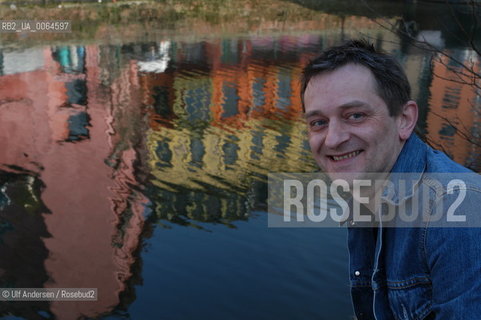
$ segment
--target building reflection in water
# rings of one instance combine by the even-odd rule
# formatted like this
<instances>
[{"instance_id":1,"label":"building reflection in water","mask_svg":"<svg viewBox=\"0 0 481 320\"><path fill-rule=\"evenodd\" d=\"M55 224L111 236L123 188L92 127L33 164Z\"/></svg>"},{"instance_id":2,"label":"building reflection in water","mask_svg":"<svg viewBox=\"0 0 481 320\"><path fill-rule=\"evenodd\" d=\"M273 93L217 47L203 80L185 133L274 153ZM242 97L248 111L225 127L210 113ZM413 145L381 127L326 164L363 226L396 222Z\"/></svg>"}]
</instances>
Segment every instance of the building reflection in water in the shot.
<instances>
[{"instance_id":1,"label":"building reflection in water","mask_svg":"<svg viewBox=\"0 0 481 320\"><path fill-rule=\"evenodd\" d=\"M315 170L306 141L299 94L298 78L305 62L323 48L341 39L311 35L239 38L197 42L165 41L154 43L52 47L2 55L0 85L0 170L0 254L0 281L3 286L98 288L99 300L95 302L55 302L24 305L17 310L7 304L0 312L9 312L30 319L46 317L50 313L60 319L93 317L124 309L135 299L134 286L142 281L139 254L143 238L148 237L153 225L166 220L183 225L204 228L202 222L222 223L232 227L231 221L247 219L254 208L265 206L266 176L269 172L307 172ZM441 142L458 162L465 163L477 158L480 150L460 140L451 127L440 119L452 119L455 113L469 132L478 134L476 92L434 77L430 84L431 106L442 105L441 118L425 113L423 126L431 140ZM430 71L431 66L423 56L401 57L413 85L415 98L428 94L416 89L423 80L418 70ZM378 34L379 41L388 52L399 52L395 44L381 41L390 35ZM434 66L434 73L442 73L448 61ZM469 55L459 57L469 62ZM17 266L25 262L23 269Z\"/></svg>"},{"instance_id":2,"label":"building reflection in water","mask_svg":"<svg viewBox=\"0 0 481 320\"><path fill-rule=\"evenodd\" d=\"M463 163L476 171L481 171L481 160L479 156L481 152L481 104L479 86L479 80L464 68L460 63L469 68L476 74L480 75L481 67L481 61L474 51L470 50L453 49L446 52L448 56L439 56L433 63L433 79L430 90L431 94L431 109L428 115L427 124L428 135L432 144L443 150L457 162Z\"/></svg>"},{"instance_id":3,"label":"building reflection in water","mask_svg":"<svg viewBox=\"0 0 481 320\"><path fill-rule=\"evenodd\" d=\"M33 245L39 261L30 265L42 265L30 277L38 281L23 287L35 287L98 288L100 299L94 302L50 302L47 310L60 319L75 319L81 316L94 317L107 312L119 304L119 294L126 290L126 280L131 277L131 266L134 261L133 252L138 248L144 220L143 216L145 197L133 188L137 183L134 174L134 163L137 157L135 137L121 143L116 142L123 140L122 122L116 122L119 113L125 118L134 121L138 118L138 86L134 80L137 75L136 64L118 67L118 76L107 84L101 82L108 70L102 67L103 59L108 60L96 45L87 47L47 48L42 50L43 65L36 70L7 74L0 78L0 96L2 96L0 128L0 162L4 171L11 175L21 168L45 186L39 195L40 202L48 209L42 210L43 206L34 212L37 226L45 229L32 234L38 238ZM29 227L29 219L19 221L15 229L4 231L4 239L14 236L22 237L22 230ZM37 307L28 308L23 304L22 311L7 309L30 320ZM1 211L7 213L25 205L20 201L12 201ZM10 243L10 249L26 254L30 248ZM1 270L8 282L7 270Z\"/></svg>"},{"instance_id":4,"label":"building reflection in water","mask_svg":"<svg viewBox=\"0 0 481 320\"><path fill-rule=\"evenodd\" d=\"M153 204L153 212L160 218L191 225L193 220L227 223L232 220L245 219L254 206L264 204L266 193L266 176L268 172L289 171L311 171L315 169L305 143L304 125L300 118L301 113L297 79L301 64L300 54L290 54L287 50L275 60L261 60L257 59L263 52L255 52L255 46L260 40L220 40L190 44L174 43L169 58L172 64L165 72L141 74L140 79L143 95L143 103L148 113L150 128L147 133L147 147L149 151L149 162L152 179L148 195ZM292 46L291 51L306 49L318 45L319 37L314 37L307 47ZM260 46L259 50L271 50L269 46ZM148 67L147 62L139 62L144 68ZM275 40L267 38L269 44Z\"/></svg>"}]
</instances>

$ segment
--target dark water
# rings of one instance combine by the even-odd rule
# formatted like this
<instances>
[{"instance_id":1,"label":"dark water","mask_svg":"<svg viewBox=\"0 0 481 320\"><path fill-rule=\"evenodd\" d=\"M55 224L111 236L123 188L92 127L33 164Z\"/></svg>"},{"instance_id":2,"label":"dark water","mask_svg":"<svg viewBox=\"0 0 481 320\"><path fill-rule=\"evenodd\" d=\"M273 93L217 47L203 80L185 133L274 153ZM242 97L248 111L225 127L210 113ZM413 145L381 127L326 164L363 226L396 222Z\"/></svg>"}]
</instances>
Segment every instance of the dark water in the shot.
<instances>
[{"instance_id":1,"label":"dark water","mask_svg":"<svg viewBox=\"0 0 481 320\"><path fill-rule=\"evenodd\" d=\"M420 133L459 162L479 171L480 103L476 85L463 84L453 71L464 70L460 62L479 74L479 56L462 37L467 26L443 23L425 14L436 11L446 19L472 18L468 7L446 8L436 4L409 6L400 3L370 2L371 9L328 2L292 2L311 13L305 17L292 16L288 26L284 15L266 23L270 28L228 34L180 35L171 33L154 40L140 32L135 40L119 38L115 41L100 39L59 41L25 38L21 49L7 41L0 51L0 281L0 287L98 288L99 298L97 302L1 302L0 315L7 319L248 319L351 319L353 314L350 304L344 229L288 228L267 228L267 174L271 172L308 172L316 169L308 151L301 114L298 79L302 66L321 49L351 37L369 37L375 45L397 56L406 69L421 110ZM430 52L409 44L401 35L405 30L441 49L432 63ZM377 15L396 28L385 29L370 20Z\"/></svg>"}]
</instances>

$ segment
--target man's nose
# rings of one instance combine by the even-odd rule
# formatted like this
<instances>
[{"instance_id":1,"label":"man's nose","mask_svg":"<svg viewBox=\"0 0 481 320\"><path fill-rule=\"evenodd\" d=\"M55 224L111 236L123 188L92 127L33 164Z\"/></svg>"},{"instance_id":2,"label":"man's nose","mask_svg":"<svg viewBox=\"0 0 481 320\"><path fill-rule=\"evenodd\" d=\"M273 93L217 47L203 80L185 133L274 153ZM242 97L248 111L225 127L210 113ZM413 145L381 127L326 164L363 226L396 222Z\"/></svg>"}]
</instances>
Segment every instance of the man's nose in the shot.
<instances>
[{"instance_id":1,"label":"man's nose","mask_svg":"<svg viewBox=\"0 0 481 320\"><path fill-rule=\"evenodd\" d=\"M336 121L331 121L329 124L326 137L325 138L324 145L330 149L334 149L336 148L349 139L349 133L347 129L340 122Z\"/></svg>"}]
</instances>

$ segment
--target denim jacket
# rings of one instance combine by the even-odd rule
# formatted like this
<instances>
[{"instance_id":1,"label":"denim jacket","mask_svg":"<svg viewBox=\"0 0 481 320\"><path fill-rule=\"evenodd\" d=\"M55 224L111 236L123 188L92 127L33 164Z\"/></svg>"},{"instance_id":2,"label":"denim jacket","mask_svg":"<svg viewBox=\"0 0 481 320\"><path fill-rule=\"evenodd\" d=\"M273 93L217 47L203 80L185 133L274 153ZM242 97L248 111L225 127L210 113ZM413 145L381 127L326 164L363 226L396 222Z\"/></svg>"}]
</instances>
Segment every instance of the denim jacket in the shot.
<instances>
[{"instance_id":1,"label":"denim jacket","mask_svg":"<svg viewBox=\"0 0 481 320\"><path fill-rule=\"evenodd\" d=\"M361 228L349 227L348 238L350 269L351 297L357 319L397 319L401 320L416 319L481 319L481 228L431 228L427 224L423 227L401 228ZM432 149L413 134L406 142L391 172L419 172L419 182L423 184L427 173L438 172L469 173L470 171L449 159L444 153ZM469 215L481 215L481 185L477 179L468 182L468 192L461 210ZM447 182L442 180L444 189Z\"/></svg>"}]
</instances>

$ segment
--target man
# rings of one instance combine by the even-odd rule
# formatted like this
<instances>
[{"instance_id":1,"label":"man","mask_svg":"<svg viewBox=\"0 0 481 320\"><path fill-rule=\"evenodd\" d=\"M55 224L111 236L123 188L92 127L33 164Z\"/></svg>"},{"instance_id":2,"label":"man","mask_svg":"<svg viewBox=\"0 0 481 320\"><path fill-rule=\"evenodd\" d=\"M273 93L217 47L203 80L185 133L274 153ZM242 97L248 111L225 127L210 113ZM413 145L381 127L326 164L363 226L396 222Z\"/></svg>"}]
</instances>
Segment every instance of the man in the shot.
<instances>
[{"instance_id":1,"label":"man","mask_svg":"<svg viewBox=\"0 0 481 320\"><path fill-rule=\"evenodd\" d=\"M357 319L481 319L481 230L476 208L481 202L481 183L469 170L455 163L442 153L432 149L424 143L413 133L418 117L418 106L410 97L410 87L405 73L396 61L390 56L375 50L373 46L363 41L350 41L338 47L329 48L304 68L301 93L312 153L319 167L329 175L331 180L342 179L352 182L376 173L410 173L416 177L406 194L402 194L399 186L394 187L392 201L398 206L408 199L415 198L415 190L426 189L428 198L420 210L429 213L435 212L439 208L450 208L456 202L458 211L466 215L468 223L463 224L463 228L451 228L449 223L436 224L428 219L416 227L388 228L381 224L377 227L357 228L354 221L348 229L348 242L350 261L351 296ZM454 173L467 176L466 181L447 179L443 173ZM437 185L430 177L434 174L438 174ZM450 215L449 210L444 210L442 218ZM459 183L459 188L453 188L452 181ZM413 204L407 211L415 212Z\"/></svg>"}]
</instances>

